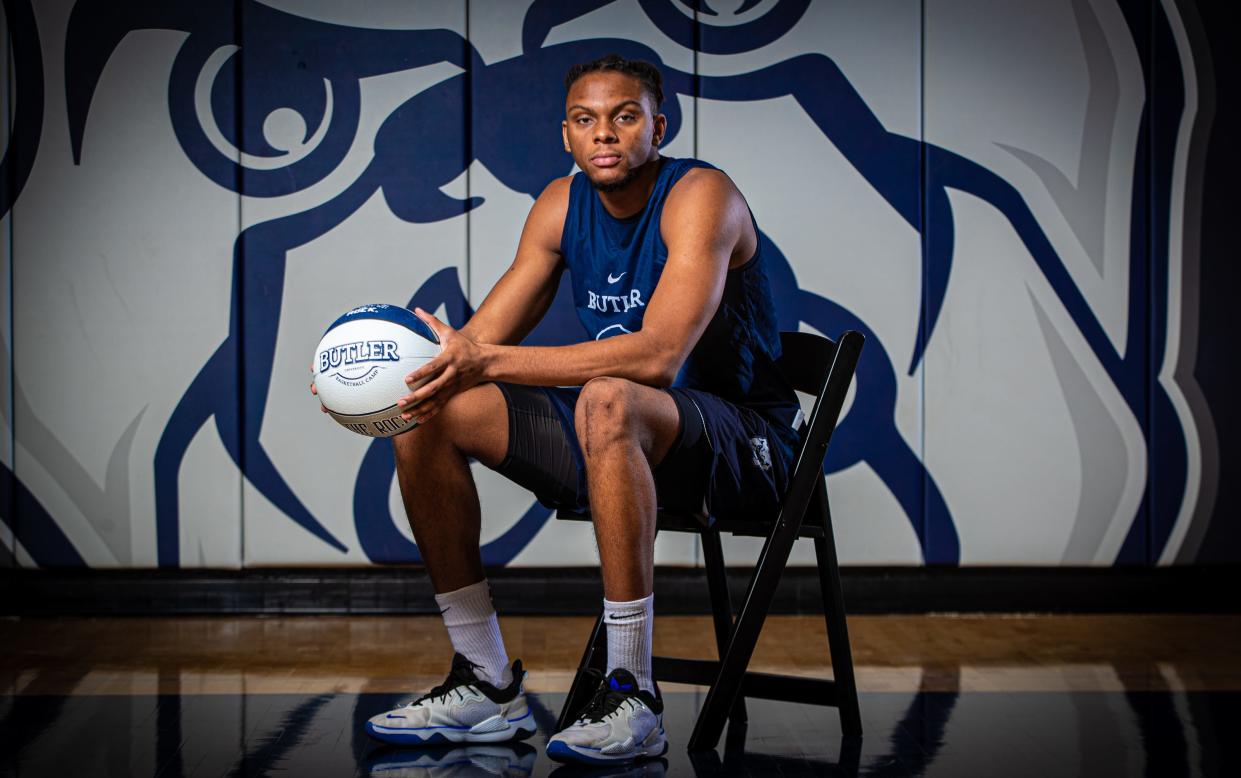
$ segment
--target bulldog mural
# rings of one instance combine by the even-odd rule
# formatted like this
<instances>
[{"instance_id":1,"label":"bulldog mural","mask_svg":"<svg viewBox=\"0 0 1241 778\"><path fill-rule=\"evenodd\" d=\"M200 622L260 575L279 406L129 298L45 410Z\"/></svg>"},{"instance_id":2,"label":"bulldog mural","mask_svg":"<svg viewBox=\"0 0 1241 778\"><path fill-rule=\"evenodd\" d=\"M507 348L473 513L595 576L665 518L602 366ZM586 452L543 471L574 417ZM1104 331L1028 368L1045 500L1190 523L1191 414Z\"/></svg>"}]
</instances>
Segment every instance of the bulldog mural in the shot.
<instances>
[{"instance_id":1,"label":"bulldog mural","mask_svg":"<svg viewBox=\"0 0 1241 778\"><path fill-rule=\"evenodd\" d=\"M868 344L827 462L844 561L919 564L1168 562L1191 552L1209 513L1214 464L1210 416L1189 375L1181 325L1189 302L1179 280L1197 258L1183 250L1198 94L1193 47L1176 4L1072 0L967 8L963 0L833 4L796 0L607 0L467 4L462 3L118 2L4 2L16 83L0 204L14 223L13 409L17 448L4 476L19 508L8 520L20 558L36 565L166 566L416 562L419 555L394 495L390 442L353 440L322 420L304 395L305 356L335 312L369 299L422 306L460 327L509 261L530 200L573 165L559 143L565 70L609 51L658 63L665 76L668 154L703 157L729 172L752 199L784 329L861 330ZM540 537L551 512L514 489L481 473L487 564L572 564L591 548L590 536ZM563 290L530 342L560 344L585 337ZM94 391L83 397L66 387L87 368ZM660 561L693 563L689 546L668 549ZM1156 80L1164 103L1155 114L1147 95ZM1147 40L1170 55L1155 70Z\"/></svg>"}]
</instances>

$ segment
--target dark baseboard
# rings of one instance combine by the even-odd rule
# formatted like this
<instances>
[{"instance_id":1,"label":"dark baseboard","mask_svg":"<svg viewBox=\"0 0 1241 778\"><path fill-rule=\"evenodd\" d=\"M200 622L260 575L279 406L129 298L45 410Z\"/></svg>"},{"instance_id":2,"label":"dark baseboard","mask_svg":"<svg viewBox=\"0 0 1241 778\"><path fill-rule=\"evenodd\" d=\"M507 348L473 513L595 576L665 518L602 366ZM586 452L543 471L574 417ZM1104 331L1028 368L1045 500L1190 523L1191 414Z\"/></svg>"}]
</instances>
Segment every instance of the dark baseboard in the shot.
<instances>
[{"instance_id":1,"label":"dark baseboard","mask_svg":"<svg viewBox=\"0 0 1241 778\"><path fill-rule=\"evenodd\" d=\"M0 572L0 614L11 616L241 614L435 614L432 585L423 570L414 566L385 568L83 571L10 569ZM1050 568L849 567L842 571L846 608L852 614L1031 612L1064 613L1141 612L1241 613L1241 600L1234 594L1241 579L1241 566L1197 566L1166 568ZM603 592L597 568L511 569L489 570L495 602L502 615L583 615L596 613ZM656 601L660 614L705 614L710 612L704 570L669 567L656 570ZM782 577L770 613L821 613L818 577L813 568L789 568ZM743 599L749 572L739 568L729 570L734 605Z\"/></svg>"}]
</instances>

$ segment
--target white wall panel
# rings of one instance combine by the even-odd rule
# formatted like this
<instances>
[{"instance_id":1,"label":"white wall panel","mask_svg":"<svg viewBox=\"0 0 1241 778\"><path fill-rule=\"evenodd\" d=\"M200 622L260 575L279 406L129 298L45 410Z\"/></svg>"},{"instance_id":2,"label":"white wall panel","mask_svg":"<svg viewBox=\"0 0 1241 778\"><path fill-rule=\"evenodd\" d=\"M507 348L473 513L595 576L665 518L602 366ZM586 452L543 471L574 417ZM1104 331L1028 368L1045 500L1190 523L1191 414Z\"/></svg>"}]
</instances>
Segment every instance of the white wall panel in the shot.
<instances>
[{"instance_id":1,"label":"white wall panel","mask_svg":"<svg viewBox=\"0 0 1241 778\"><path fill-rule=\"evenodd\" d=\"M144 30L128 35L107 60L91 104L80 164L73 164L66 120L64 50L69 2L48 3L37 7L45 76L45 119L35 169L14 211L16 380L14 398L17 433L15 464L18 475L91 566L144 566L156 563L153 459L160 437L189 383L226 334L232 239L236 232L236 196L207 181L191 165L175 139L169 118L168 91L170 64L185 36L182 32ZM179 476L210 481L214 499L184 506L180 525L195 528L213 554L199 563L226 566L239 564L240 522L237 473L230 467L217 467ZM223 385L212 390L235 399L235 386Z\"/></svg>"},{"instance_id":2,"label":"white wall panel","mask_svg":"<svg viewBox=\"0 0 1241 778\"><path fill-rule=\"evenodd\" d=\"M934 198L949 176L978 195L949 190L950 215L931 220L930 231L955 235L944 314L930 342L927 359L926 462L932 473L941 473L946 502L962 538L962 563L1112 563L1139 508L1146 475L1145 446L1140 423L1105 366L1142 342L1125 343L1130 301L1130 213L1143 85L1137 51L1117 7L1083 0L1048 4L1002 3L966 7L950 0L932 0L926 14L926 140L945 150L928 181L928 198ZM1088 339L1092 319L1107 333L1101 347ZM1004 184L1016 188L1020 203L993 196ZM1029 213L1037 225L1034 238L1016 228ZM1050 279L1066 271L1071 281L1069 296ZM1040 249L1044 237L1053 253Z\"/></svg>"},{"instance_id":3,"label":"white wall panel","mask_svg":"<svg viewBox=\"0 0 1241 778\"><path fill-rule=\"evenodd\" d=\"M1118 350L1123 350L1128 320L1129 222L1137 143L1145 91L1138 48L1117 2L1100 0L1057 0L1039 3L1016 0L980 4L963 0L926 0L926 139L983 165L1016 186Z\"/></svg>"},{"instance_id":4,"label":"white wall panel","mask_svg":"<svg viewBox=\"0 0 1241 778\"><path fill-rule=\"evenodd\" d=\"M1022 264L1029 258L996 250L996 243L1012 237L987 206L967 197L953 195L954 220L959 230L952 280L942 320L928 356L928 403L935 412L927 414L928 456L942 474L941 484L964 540L962 554L968 560L1015 562L1042 556L1058 556L1069 531L1080 488L1081 463L1074 431L1065 404L1054 382L1055 372L1038 324L1034 303L1026 288Z\"/></svg>"}]
</instances>

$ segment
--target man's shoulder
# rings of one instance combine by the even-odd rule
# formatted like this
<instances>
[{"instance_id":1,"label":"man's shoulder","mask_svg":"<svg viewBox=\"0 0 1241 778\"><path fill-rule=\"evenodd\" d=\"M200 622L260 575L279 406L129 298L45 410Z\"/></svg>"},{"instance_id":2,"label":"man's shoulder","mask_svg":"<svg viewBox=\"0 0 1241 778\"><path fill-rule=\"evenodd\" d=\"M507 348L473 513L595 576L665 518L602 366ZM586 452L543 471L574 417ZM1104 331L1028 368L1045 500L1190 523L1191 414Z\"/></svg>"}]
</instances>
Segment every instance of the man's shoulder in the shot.
<instances>
[{"instance_id":1,"label":"man's shoulder","mask_svg":"<svg viewBox=\"0 0 1241 778\"><path fill-rule=\"evenodd\" d=\"M573 175L555 178L545 187L536 200L531 212L532 217L538 217L563 222L567 212Z\"/></svg>"},{"instance_id":2,"label":"man's shoulder","mask_svg":"<svg viewBox=\"0 0 1241 778\"><path fill-rule=\"evenodd\" d=\"M685 209L716 208L729 204L735 199L743 201L741 193L730 177L723 171L712 166L694 166L685 171L670 189L665 204L665 213L670 209L676 211Z\"/></svg>"},{"instance_id":3,"label":"man's shoulder","mask_svg":"<svg viewBox=\"0 0 1241 778\"><path fill-rule=\"evenodd\" d=\"M672 192L679 188L686 189L721 187L736 189L730 177L723 171L712 166L693 166L685 171L678 181L673 185Z\"/></svg>"},{"instance_id":4,"label":"man's shoulder","mask_svg":"<svg viewBox=\"0 0 1241 778\"><path fill-rule=\"evenodd\" d=\"M567 203L572 183L575 176L573 173L565 176L553 179L545 188L539 196L538 200L542 200L546 199L555 202L563 202Z\"/></svg>"},{"instance_id":5,"label":"man's shoulder","mask_svg":"<svg viewBox=\"0 0 1241 778\"><path fill-rule=\"evenodd\" d=\"M549 183L535 201L527 217L526 226L523 232L523 242L528 240L549 251L559 251L562 233L568 209L570 187L572 175L555 179Z\"/></svg>"}]
</instances>

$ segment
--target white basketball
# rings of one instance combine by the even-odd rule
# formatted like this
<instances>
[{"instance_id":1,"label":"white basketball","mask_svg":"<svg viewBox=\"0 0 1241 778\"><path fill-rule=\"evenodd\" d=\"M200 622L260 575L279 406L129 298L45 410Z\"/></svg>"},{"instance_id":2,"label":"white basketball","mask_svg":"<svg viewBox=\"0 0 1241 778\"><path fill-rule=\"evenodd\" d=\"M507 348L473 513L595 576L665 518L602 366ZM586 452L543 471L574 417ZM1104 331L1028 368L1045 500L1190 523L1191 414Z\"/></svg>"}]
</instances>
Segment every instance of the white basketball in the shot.
<instances>
[{"instance_id":1,"label":"white basketball","mask_svg":"<svg viewBox=\"0 0 1241 778\"><path fill-rule=\"evenodd\" d=\"M389 437L416 427L416 422L402 419L397 400L412 391L405 381L406 376L440 353L441 347L433 331L410 311L398 306L376 304L357 307L345 313L330 326L316 348L314 363L314 382L320 401L335 420L351 431L370 437Z\"/></svg>"}]
</instances>

